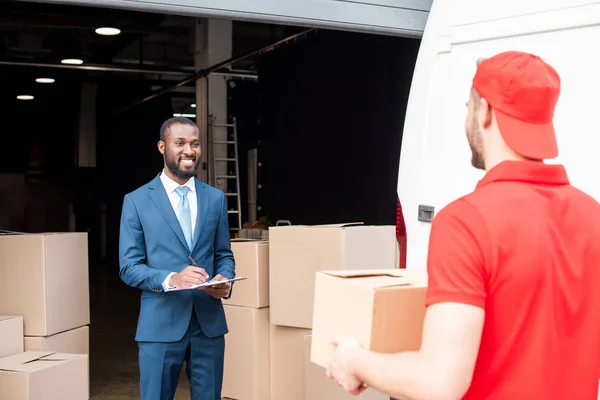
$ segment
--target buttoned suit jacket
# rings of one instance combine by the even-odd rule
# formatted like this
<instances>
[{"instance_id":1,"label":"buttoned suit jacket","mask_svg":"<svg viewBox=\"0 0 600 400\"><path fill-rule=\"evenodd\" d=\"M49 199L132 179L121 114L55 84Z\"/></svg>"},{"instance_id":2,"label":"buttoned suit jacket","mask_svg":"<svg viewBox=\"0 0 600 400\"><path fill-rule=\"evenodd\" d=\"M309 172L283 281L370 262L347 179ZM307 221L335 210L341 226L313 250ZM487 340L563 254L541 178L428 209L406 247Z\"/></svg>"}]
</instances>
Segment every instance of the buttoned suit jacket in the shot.
<instances>
[{"instance_id":1,"label":"buttoned suit jacket","mask_svg":"<svg viewBox=\"0 0 600 400\"><path fill-rule=\"evenodd\" d=\"M235 277L235 261L231 250L226 200L223 192L195 179L198 211L191 250L187 245L183 232L158 174L155 179L125 196L121 216L119 245L120 277L128 285L142 290L140 311L136 335L136 341L153 342L174 342L182 339L188 328L192 311L195 311L202 330L207 337L216 337L226 334L228 330L221 299L217 299L198 289L167 292L163 290L162 283L171 272L178 272L190 265L189 256L193 258L201 268L205 269L211 279L218 274L229 279Z\"/></svg>"}]
</instances>

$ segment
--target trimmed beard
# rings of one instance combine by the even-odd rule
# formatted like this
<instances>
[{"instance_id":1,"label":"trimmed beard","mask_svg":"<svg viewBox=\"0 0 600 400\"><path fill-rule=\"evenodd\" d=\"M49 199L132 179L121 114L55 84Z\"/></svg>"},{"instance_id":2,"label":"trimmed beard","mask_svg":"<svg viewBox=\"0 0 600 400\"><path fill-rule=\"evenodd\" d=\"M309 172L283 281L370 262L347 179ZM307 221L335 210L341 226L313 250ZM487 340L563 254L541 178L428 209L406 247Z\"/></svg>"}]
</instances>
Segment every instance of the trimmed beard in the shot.
<instances>
[{"instance_id":1,"label":"trimmed beard","mask_svg":"<svg viewBox=\"0 0 600 400\"><path fill-rule=\"evenodd\" d=\"M189 179L193 177L197 176L198 166L198 161L194 155L194 167L189 170L183 170L179 168L179 163L182 161L180 156L177 160L173 159L165 148L164 158L166 166L171 173L176 177L180 179Z\"/></svg>"}]
</instances>

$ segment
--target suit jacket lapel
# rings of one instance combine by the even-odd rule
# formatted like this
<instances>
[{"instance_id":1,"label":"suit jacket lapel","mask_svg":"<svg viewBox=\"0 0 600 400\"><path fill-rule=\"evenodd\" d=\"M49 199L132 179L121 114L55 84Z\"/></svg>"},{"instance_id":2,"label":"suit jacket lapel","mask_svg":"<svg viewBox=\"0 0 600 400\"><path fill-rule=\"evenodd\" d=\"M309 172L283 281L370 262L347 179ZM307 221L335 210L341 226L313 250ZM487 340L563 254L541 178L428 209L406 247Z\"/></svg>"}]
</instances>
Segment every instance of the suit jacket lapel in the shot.
<instances>
[{"instance_id":1,"label":"suit jacket lapel","mask_svg":"<svg viewBox=\"0 0 600 400\"><path fill-rule=\"evenodd\" d=\"M200 241L200 239L207 215L208 209L208 200L206 197L205 184L196 178L195 183L196 187L197 205L197 215L196 222L193 239L194 239L193 248L194 250Z\"/></svg>"},{"instance_id":2,"label":"suit jacket lapel","mask_svg":"<svg viewBox=\"0 0 600 400\"><path fill-rule=\"evenodd\" d=\"M180 225L163 185L159 176L154 179L149 187L149 193L150 197L167 222L181 242L187 249L188 246Z\"/></svg>"}]
</instances>

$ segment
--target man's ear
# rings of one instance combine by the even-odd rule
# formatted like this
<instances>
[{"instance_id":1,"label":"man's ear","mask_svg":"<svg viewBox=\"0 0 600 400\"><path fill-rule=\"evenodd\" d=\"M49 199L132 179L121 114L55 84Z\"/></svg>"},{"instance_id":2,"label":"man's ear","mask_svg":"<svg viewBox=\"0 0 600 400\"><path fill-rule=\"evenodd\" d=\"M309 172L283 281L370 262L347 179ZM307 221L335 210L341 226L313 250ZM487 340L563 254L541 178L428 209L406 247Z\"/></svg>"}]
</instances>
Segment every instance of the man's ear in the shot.
<instances>
[{"instance_id":1,"label":"man's ear","mask_svg":"<svg viewBox=\"0 0 600 400\"><path fill-rule=\"evenodd\" d=\"M493 118L493 110L485 98L480 98L479 101L478 114L478 118L481 126L485 129L489 128L491 126Z\"/></svg>"},{"instance_id":2,"label":"man's ear","mask_svg":"<svg viewBox=\"0 0 600 400\"><path fill-rule=\"evenodd\" d=\"M165 145L166 144L162 141L159 141L157 145L158 147L159 152L164 155Z\"/></svg>"}]
</instances>

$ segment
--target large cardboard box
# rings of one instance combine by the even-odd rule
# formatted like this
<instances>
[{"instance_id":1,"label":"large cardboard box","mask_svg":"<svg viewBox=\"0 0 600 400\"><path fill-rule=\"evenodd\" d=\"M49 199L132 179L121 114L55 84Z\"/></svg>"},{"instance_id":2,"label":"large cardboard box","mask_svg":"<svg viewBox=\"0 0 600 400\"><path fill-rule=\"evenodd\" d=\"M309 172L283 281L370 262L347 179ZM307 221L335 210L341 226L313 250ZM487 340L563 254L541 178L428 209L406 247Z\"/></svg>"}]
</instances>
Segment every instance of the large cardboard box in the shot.
<instances>
[{"instance_id":1,"label":"large cardboard box","mask_svg":"<svg viewBox=\"0 0 600 400\"><path fill-rule=\"evenodd\" d=\"M229 330L226 339L223 386L222 393L223 397L239 400L262 400L269 399L270 386L269 381L269 336L270 332L269 323L269 308L254 308L224 305Z\"/></svg>"},{"instance_id":2,"label":"large cardboard box","mask_svg":"<svg viewBox=\"0 0 600 400\"><path fill-rule=\"evenodd\" d=\"M371 226L346 224L342 225L296 226L270 227L270 294L271 324L310 329L312 326L315 273L322 270L352 270L370 268L384 269L397 267L395 262L397 247L394 226Z\"/></svg>"},{"instance_id":3,"label":"large cardboard box","mask_svg":"<svg viewBox=\"0 0 600 400\"><path fill-rule=\"evenodd\" d=\"M87 355L66 354L47 352L26 352L0 359L0 400L89 400L89 382L88 359Z\"/></svg>"},{"instance_id":4,"label":"large cardboard box","mask_svg":"<svg viewBox=\"0 0 600 400\"><path fill-rule=\"evenodd\" d=\"M269 243L264 241L242 240L233 240L231 246L236 262L236 275L249 278L246 280L234 283L231 298L223 301L224 304L248 307L260 308L269 306Z\"/></svg>"},{"instance_id":5,"label":"large cardboard box","mask_svg":"<svg viewBox=\"0 0 600 400\"><path fill-rule=\"evenodd\" d=\"M28 336L47 336L90 324L88 264L88 246L86 233L56 233L54 234L34 234L0 235L0 276L3 282L11 282L0 291L0 314L24 316L24 334Z\"/></svg>"},{"instance_id":6,"label":"large cardboard box","mask_svg":"<svg viewBox=\"0 0 600 400\"><path fill-rule=\"evenodd\" d=\"M26 336L24 339L24 347L25 351L49 351L62 353L81 354L89 354L89 326L85 326L79 328L56 334L51 336L43 337L32 337Z\"/></svg>"},{"instance_id":7,"label":"large cardboard box","mask_svg":"<svg viewBox=\"0 0 600 400\"><path fill-rule=\"evenodd\" d=\"M310 361L310 353L312 337L310 334L304 337L304 365L305 387L305 400L390 400L389 396L370 388L366 390L358 396L354 396L348 393L337 385L334 381L326 377L325 372L325 368L318 366Z\"/></svg>"},{"instance_id":8,"label":"large cardboard box","mask_svg":"<svg viewBox=\"0 0 600 400\"><path fill-rule=\"evenodd\" d=\"M304 387L304 337L312 332L308 329L294 328L281 326L271 325L270 338L270 377L271 395L270 400L305 400Z\"/></svg>"},{"instance_id":9,"label":"large cardboard box","mask_svg":"<svg viewBox=\"0 0 600 400\"><path fill-rule=\"evenodd\" d=\"M23 338L23 318L14 316L0 316L0 358L20 353L24 351Z\"/></svg>"},{"instance_id":10,"label":"large cardboard box","mask_svg":"<svg viewBox=\"0 0 600 400\"><path fill-rule=\"evenodd\" d=\"M370 350L385 353L418 350L421 344L421 338L425 312L425 299L427 284L426 270L407 270L396 269L390 270L336 271L323 271L318 273L316 279L311 357L311 361L323 367L327 366L334 350L330 344L332 338L342 336L351 336L360 342L362 346Z\"/></svg>"}]
</instances>

